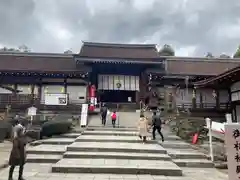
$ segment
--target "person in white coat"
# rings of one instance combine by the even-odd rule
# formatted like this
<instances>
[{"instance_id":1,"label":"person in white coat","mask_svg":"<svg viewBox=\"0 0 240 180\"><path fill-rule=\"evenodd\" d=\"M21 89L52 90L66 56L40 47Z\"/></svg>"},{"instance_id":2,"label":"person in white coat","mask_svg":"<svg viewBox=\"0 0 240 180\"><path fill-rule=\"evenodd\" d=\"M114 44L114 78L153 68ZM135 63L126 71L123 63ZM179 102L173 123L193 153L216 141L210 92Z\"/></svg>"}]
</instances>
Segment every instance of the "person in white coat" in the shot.
<instances>
[{"instance_id":1,"label":"person in white coat","mask_svg":"<svg viewBox=\"0 0 240 180\"><path fill-rule=\"evenodd\" d=\"M148 120L145 118L143 114L141 114L140 117L138 124L139 137L143 140L143 143L146 143L147 137L149 133L148 132L149 128L148 124Z\"/></svg>"}]
</instances>

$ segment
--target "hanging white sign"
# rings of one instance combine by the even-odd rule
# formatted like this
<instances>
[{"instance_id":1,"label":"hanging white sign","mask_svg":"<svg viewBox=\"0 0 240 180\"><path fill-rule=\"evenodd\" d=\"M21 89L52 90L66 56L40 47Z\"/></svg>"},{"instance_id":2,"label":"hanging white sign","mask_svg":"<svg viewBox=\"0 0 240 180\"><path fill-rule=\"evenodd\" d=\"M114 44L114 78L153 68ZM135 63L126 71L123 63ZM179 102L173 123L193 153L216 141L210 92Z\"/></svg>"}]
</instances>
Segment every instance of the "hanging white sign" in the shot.
<instances>
[{"instance_id":1,"label":"hanging white sign","mask_svg":"<svg viewBox=\"0 0 240 180\"><path fill-rule=\"evenodd\" d=\"M36 116L37 108L32 106L33 107L29 107L28 110L28 116Z\"/></svg>"},{"instance_id":2,"label":"hanging white sign","mask_svg":"<svg viewBox=\"0 0 240 180\"><path fill-rule=\"evenodd\" d=\"M61 94L63 93L56 94L58 93L51 94L47 93L46 95L45 93L45 103L43 104L48 105L67 105L68 103L68 98L67 94Z\"/></svg>"}]
</instances>

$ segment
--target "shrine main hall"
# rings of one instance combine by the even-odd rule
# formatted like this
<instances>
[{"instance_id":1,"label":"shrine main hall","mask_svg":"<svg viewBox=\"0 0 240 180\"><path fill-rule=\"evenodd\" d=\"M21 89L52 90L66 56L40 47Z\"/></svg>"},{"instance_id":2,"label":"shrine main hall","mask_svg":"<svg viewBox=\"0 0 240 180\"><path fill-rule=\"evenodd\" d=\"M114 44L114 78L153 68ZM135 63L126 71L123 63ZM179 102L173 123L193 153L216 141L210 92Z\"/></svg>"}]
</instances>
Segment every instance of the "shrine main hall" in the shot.
<instances>
[{"instance_id":1,"label":"shrine main hall","mask_svg":"<svg viewBox=\"0 0 240 180\"><path fill-rule=\"evenodd\" d=\"M33 53L11 52L4 51L0 52L0 109L4 109L8 104L13 108L19 109L28 107L31 103L40 108L49 108L44 104L46 95L53 94L63 94L67 95L68 101L65 107L70 109L85 103L90 103L90 98L89 94L90 88L94 86L95 98L98 102L103 102L111 104L117 103L139 107L140 102L144 102L144 104L156 104L167 109L185 108L196 109L204 109L227 110L231 109L231 104L230 89L228 86L205 83L207 85L199 87L198 82L203 82L237 67L240 65L240 59L234 58L181 57L173 56L161 56L155 44L116 44L88 42L84 42L78 54Z\"/></svg>"}]
</instances>

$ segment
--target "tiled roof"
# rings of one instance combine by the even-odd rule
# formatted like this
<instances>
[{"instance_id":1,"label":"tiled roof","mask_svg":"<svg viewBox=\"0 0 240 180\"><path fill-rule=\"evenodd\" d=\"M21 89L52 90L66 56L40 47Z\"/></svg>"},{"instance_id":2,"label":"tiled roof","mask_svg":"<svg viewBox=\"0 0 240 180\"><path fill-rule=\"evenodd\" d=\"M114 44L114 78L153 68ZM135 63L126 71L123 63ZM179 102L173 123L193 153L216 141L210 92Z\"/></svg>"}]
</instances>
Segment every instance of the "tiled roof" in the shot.
<instances>
[{"instance_id":1,"label":"tiled roof","mask_svg":"<svg viewBox=\"0 0 240 180\"><path fill-rule=\"evenodd\" d=\"M156 46L157 45L149 44L118 44L102 43L98 43L84 42L79 54L80 57L89 58L103 58L109 59L107 58L118 59L144 59L148 60L153 59L160 59Z\"/></svg>"},{"instance_id":2,"label":"tiled roof","mask_svg":"<svg viewBox=\"0 0 240 180\"><path fill-rule=\"evenodd\" d=\"M240 65L240 59L219 59L199 58L190 58L166 57L166 72L170 74L174 74L193 75L199 75L214 76L236 67Z\"/></svg>"},{"instance_id":3,"label":"tiled roof","mask_svg":"<svg viewBox=\"0 0 240 180\"><path fill-rule=\"evenodd\" d=\"M79 70L76 66L74 59L73 61L73 56L69 55L64 55L50 54L24 53L0 53L0 70L3 71L51 71L55 72L66 71L79 71Z\"/></svg>"}]
</instances>

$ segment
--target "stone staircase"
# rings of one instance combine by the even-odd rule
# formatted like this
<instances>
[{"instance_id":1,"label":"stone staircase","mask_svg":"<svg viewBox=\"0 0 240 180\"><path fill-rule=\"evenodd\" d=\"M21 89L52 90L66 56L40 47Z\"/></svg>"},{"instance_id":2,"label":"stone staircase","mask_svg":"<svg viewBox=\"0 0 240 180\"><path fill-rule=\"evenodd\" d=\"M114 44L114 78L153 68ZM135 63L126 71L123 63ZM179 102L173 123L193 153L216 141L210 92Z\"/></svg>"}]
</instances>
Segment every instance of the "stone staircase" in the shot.
<instances>
[{"instance_id":1,"label":"stone staircase","mask_svg":"<svg viewBox=\"0 0 240 180\"><path fill-rule=\"evenodd\" d=\"M171 176L182 176L182 172L181 167L200 168L213 168L213 163L208 160L204 154L192 149L190 144L184 142L178 137L167 132L162 131L165 135L165 142L161 143L157 141L148 140L148 143L143 144L138 137L134 128L89 127L83 132L77 131L48 139L43 140L32 143L27 149L28 154L27 159L28 163L52 163L52 172L63 173L92 173L123 174L145 174Z\"/></svg>"},{"instance_id":2,"label":"stone staircase","mask_svg":"<svg viewBox=\"0 0 240 180\"><path fill-rule=\"evenodd\" d=\"M122 174L149 174L154 175L177 176L182 176L182 170L177 165L172 162L170 157L164 148L158 145L156 141L150 141L150 143L142 144L133 129L122 129L118 128L114 129L105 129L88 129L71 144L67 147L62 159L52 166L52 172L69 173L99 173Z\"/></svg>"}]
</instances>

